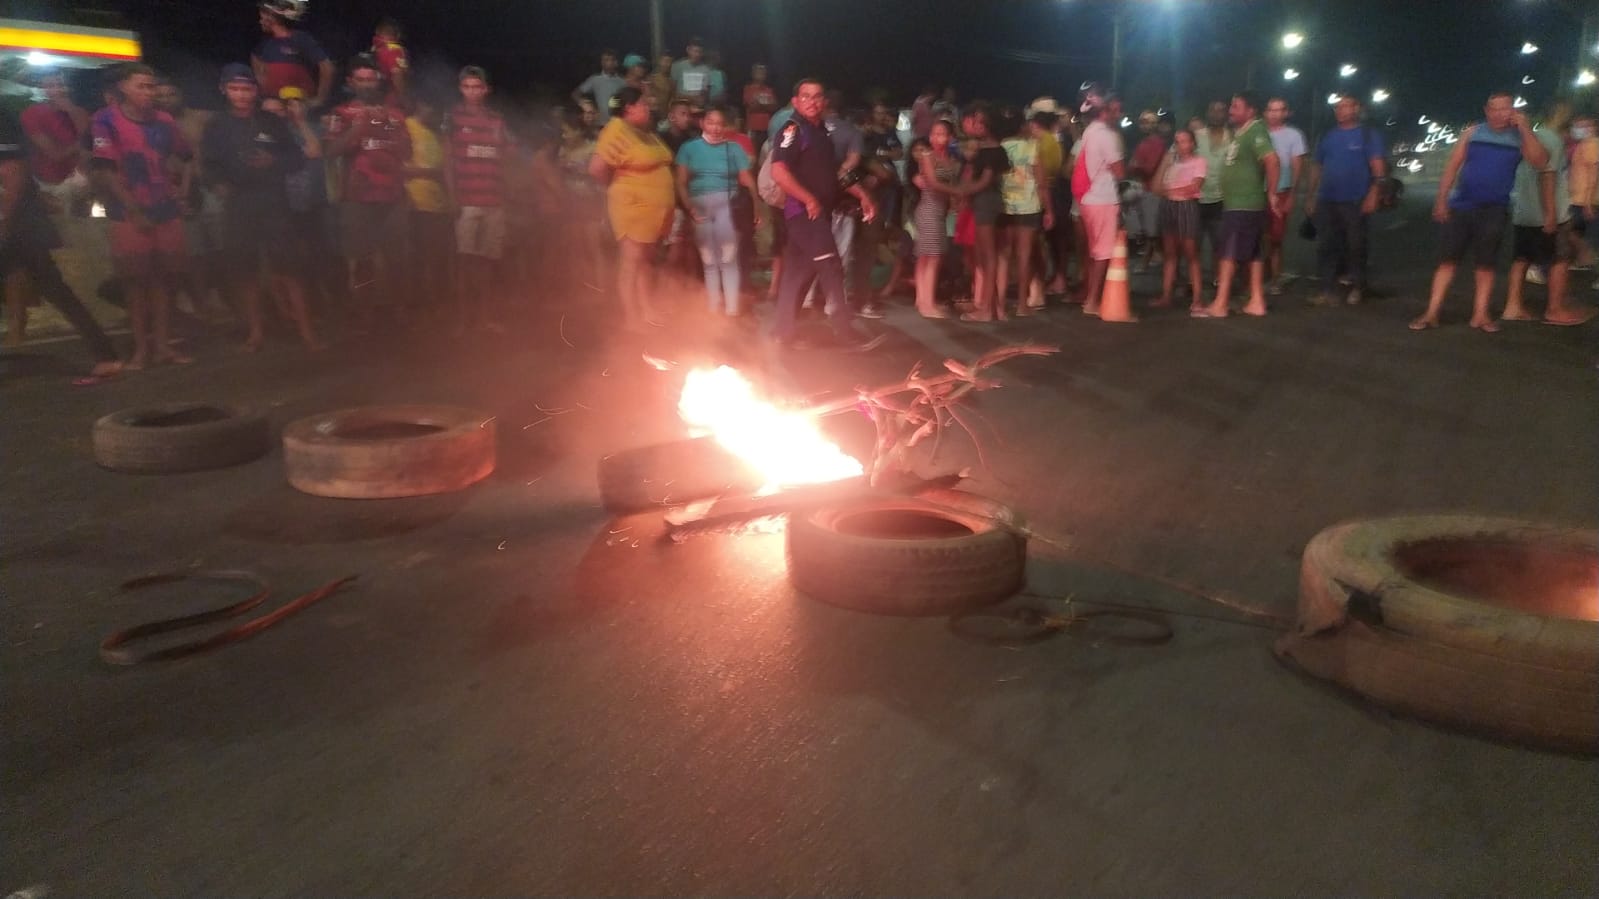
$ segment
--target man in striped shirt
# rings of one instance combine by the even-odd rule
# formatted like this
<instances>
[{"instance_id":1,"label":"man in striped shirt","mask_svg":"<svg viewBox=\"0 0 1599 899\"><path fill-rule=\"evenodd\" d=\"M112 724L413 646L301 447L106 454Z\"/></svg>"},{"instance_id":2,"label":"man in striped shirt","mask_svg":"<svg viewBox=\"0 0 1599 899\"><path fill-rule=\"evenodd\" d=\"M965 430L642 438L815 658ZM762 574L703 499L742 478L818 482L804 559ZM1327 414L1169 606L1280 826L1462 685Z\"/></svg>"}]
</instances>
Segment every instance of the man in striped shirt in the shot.
<instances>
[{"instance_id":1,"label":"man in striped shirt","mask_svg":"<svg viewBox=\"0 0 1599 899\"><path fill-rule=\"evenodd\" d=\"M511 140L501 115L485 105L490 89L487 73L478 66L466 66L457 78L462 101L447 117L442 131L447 144L446 180L453 206L458 210L456 228L458 292L463 325L474 324L489 330L504 331L494 319L501 282L499 269L505 238L504 188L503 165L511 150Z\"/></svg>"}]
</instances>

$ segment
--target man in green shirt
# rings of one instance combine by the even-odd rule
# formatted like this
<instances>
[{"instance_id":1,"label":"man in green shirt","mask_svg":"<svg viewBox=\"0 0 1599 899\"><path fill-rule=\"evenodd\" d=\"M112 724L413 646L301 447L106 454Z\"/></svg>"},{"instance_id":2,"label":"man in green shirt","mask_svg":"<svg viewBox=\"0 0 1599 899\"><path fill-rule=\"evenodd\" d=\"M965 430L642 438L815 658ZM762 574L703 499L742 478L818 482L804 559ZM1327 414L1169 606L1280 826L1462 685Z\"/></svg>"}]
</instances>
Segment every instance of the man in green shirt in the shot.
<instances>
[{"instance_id":1,"label":"man in green shirt","mask_svg":"<svg viewBox=\"0 0 1599 899\"><path fill-rule=\"evenodd\" d=\"M1214 301L1207 307L1191 312L1197 318L1225 318L1229 313L1229 296L1238 263L1247 262L1250 267L1250 300L1243 310L1247 315L1265 316L1264 260L1261 254L1262 239L1269 224L1268 209L1275 209L1283 198L1266 186L1278 184L1281 165L1265 125L1259 117L1262 101L1255 92L1245 91L1232 97L1229 116L1234 127L1232 139L1224 154L1219 181L1222 201L1222 241L1218 256L1217 291Z\"/></svg>"}]
</instances>

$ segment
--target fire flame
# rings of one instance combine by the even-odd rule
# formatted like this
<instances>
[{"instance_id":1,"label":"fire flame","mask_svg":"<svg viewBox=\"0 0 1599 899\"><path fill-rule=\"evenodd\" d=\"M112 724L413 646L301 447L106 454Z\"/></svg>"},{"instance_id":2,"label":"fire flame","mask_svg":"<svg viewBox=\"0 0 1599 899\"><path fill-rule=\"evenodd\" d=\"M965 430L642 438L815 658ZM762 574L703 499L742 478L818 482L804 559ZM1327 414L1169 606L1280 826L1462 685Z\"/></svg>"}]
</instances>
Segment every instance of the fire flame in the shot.
<instances>
[{"instance_id":1,"label":"fire flame","mask_svg":"<svg viewBox=\"0 0 1599 899\"><path fill-rule=\"evenodd\" d=\"M722 447L741 459L765 480L762 494L793 486L823 483L862 475L863 465L822 434L814 417L800 412L784 410L760 398L751 382L736 370L724 365L714 370L694 369L688 373L678 406L680 416L692 430L711 434Z\"/></svg>"}]
</instances>

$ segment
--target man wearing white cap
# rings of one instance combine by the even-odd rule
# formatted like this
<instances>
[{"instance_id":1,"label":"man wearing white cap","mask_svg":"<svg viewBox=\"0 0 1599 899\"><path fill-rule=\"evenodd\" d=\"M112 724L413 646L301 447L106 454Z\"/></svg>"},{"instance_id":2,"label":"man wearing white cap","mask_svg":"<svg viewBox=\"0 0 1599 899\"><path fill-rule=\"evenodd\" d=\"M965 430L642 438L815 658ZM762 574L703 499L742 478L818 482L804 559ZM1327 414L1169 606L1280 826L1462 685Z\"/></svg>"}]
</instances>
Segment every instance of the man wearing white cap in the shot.
<instances>
[{"instance_id":1,"label":"man wearing white cap","mask_svg":"<svg viewBox=\"0 0 1599 899\"><path fill-rule=\"evenodd\" d=\"M1107 96L1097 85L1084 91L1080 108L1081 116L1090 122L1082 137L1083 148L1073 171L1073 194L1080 206L1080 215L1086 235L1089 264L1084 283L1084 314L1099 315L1100 296L1115 247L1120 221L1120 204L1117 183L1125 177L1121 138L1106 122Z\"/></svg>"}]
</instances>

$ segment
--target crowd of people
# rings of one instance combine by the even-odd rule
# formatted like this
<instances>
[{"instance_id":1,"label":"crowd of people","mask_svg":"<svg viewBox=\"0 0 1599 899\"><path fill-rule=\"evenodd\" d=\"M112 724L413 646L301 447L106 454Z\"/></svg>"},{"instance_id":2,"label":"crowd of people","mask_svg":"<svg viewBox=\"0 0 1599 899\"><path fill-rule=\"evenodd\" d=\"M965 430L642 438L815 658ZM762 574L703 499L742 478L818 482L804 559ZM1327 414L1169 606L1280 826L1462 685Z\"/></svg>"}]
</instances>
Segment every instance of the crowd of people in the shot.
<instances>
[{"instance_id":1,"label":"crowd of people","mask_svg":"<svg viewBox=\"0 0 1599 899\"><path fill-rule=\"evenodd\" d=\"M219 113L190 108L177 86L140 62L119 66L104 84L103 107L92 114L76 104L62 74L45 71L36 84L43 97L0 134L0 257L8 314L7 342L20 341L34 297L52 302L84 337L100 377L155 364L192 362L170 331L174 302L195 319L236 317L246 351L263 346L270 309L313 351L332 318L349 334L396 326L502 331L514 287L531 283L615 295L624 327L645 330L695 292L714 317L750 321L769 249L773 340L803 346L797 320L807 307L828 315L838 345L866 350L878 343L854 321L882 317L886 301L905 296L921 316L984 324L1066 303L1108 321L1137 321L1125 303L1101 303L1113 259L1125 253L1162 276L1152 308L1171 307L1185 294L1193 318L1227 318L1238 286L1244 315L1264 316L1283 289L1282 248L1296 212L1317 244L1314 305L1359 305L1368 285L1369 218L1398 201L1381 132L1365 124L1360 98L1345 94L1334 105L1335 124L1312 144L1293 124L1287 100L1242 90L1179 127L1166 110L1144 110L1129 135L1120 96L1090 83L1067 105L1045 95L1022 107L980 101L959 106L953 89L926 88L902 111L883 96L855 106L814 77L779 89L759 63L735 92L715 53L694 38L681 59L602 51L598 71L574 86L569 105L535 116L508 116L496 107L489 72L469 64L445 88L414 79L398 23L379 22L369 49L339 70L300 24L305 0L268 0L259 6L262 39L247 61L222 67ZM1464 131L1444 171L1433 215L1440 224L1441 260L1418 331L1435 327L1457 265L1470 256L1476 276L1471 327L1496 332L1499 320L1532 320L1521 282L1548 283L1544 322L1579 325L1592 313L1571 298L1571 273L1594 260L1584 234L1599 202L1599 140L1593 116L1554 103L1536 130L1505 93L1491 95L1481 123ZM133 352L122 357L52 259L64 240L92 242L113 261L114 276L98 293L128 310ZM1508 299L1498 320L1490 312L1498 249L1508 223L1515 243ZM104 229L82 229L74 220L91 201L105 213ZM879 265L890 271L883 287L871 283Z\"/></svg>"}]
</instances>

